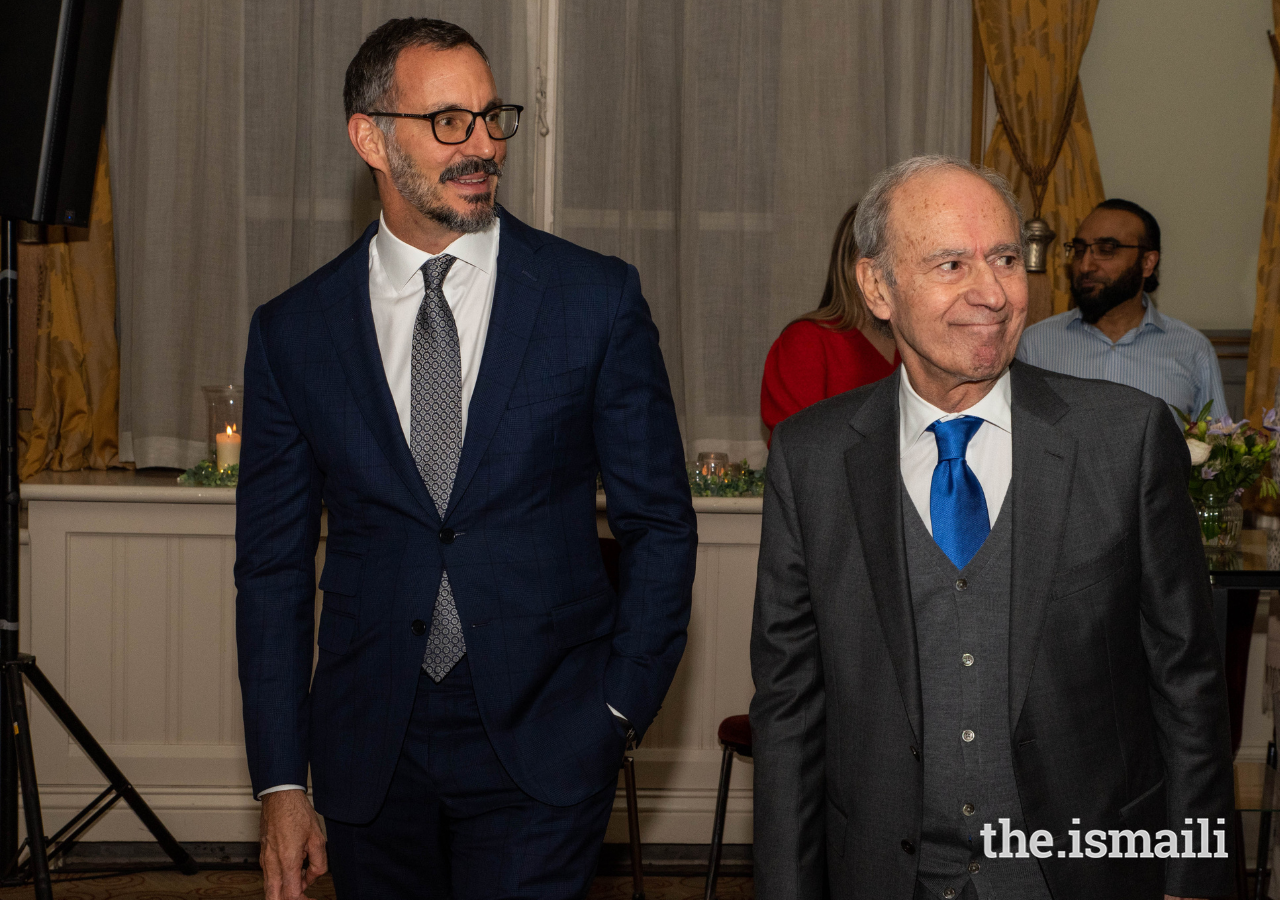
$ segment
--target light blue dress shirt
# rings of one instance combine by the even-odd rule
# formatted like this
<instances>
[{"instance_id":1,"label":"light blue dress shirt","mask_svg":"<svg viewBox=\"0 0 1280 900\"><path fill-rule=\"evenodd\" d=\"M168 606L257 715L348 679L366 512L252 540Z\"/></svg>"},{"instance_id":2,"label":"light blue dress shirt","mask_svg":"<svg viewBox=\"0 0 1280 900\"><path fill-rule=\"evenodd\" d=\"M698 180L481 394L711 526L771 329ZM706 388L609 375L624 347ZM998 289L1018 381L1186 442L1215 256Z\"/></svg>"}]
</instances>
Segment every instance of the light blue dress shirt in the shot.
<instances>
[{"instance_id":1,"label":"light blue dress shirt","mask_svg":"<svg viewBox=\"0 0 1280 900\"><path fill-rule=\"evenodd\" d=\"M1147 294L1143 293L1145 311L1141 323L1114 343L1098 328L1084 322L1078 308L1049 318L1029 327L1022 336L1016 358L1044 369L1078 377L1105 380L1128 385L1165 400L1172 407L1194 416L1211 400L1213 404L1209 414L1216 418L1228 414L1216 353L1207 337L1185 323L1161 314Z\"/></svg>"}]
</instances>

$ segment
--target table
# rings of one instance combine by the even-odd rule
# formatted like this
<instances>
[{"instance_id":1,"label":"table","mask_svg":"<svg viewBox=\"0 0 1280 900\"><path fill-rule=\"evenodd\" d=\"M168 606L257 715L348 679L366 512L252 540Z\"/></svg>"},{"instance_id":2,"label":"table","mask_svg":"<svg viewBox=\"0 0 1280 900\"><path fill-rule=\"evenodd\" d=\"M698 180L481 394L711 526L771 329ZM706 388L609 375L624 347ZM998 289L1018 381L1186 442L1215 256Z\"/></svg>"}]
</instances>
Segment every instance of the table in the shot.
<instances>
[{"instance_id":1,"label":"table","mask_svg":"<svg viewBox=\"0 0 1280 900\"><path fill-rule=\"evenodd\" d=\"M1242 733L1244 700L1249 653L1260 590L1280 590L1280 571L1269 567L1265 531L1248 529L1242 531L1239 550L1232 553L1208 553L1207 560L1213 593L1215 620L1225 663L1231 726L1233 755L1239 748Z\"/></svg>"},{"instance_id":2,"label":"table","mask_svg":"<svg viewBox=\"0 0 1280 900\"><path fill-rule=\"evenodd\" d=\"M1244 699L1249 655L1260 590L1280 590L1280 571L1269 567L1266 533L1260 530L1246 530L1242 532L1239 550L1230 554L1207 553L1218 633L1224 656L1232 737L1233 756L1239 748L1243 723ZM1255 879L1255 897L1266 897L1266 878L1272 808L1237 809L1236 819L1237 845L1237 892L1240 897L1246 897L1241 812L1261 812ZM1268 749L1268 766L1274 773L1276 764L1274 740Z\"/></svg>"},{"instance_id":3,"label":"table","mask_svg":"<svg viewBox=\"0 0 1280 900\"><path fill-rule=\"evenodd\" d=\"M1266 532L1259 529L1242 530L1239 549L1230 553L1207 553L1206 558L1209 565L1211 583L1215 589L1225 589L1280 590L1280 570L1270 568L1267 550Z\"/></svg>"}]
</instances>

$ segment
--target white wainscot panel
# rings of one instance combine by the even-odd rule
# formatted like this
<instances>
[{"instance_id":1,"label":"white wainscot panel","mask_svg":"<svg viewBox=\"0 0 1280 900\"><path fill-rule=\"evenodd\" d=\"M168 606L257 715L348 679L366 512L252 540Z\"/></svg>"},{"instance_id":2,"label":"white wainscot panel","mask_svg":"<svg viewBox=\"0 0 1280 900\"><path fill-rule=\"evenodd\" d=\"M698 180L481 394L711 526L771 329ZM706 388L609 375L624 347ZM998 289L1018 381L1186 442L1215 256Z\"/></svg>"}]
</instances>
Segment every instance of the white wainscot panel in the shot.
<instances>
[{"instance_id":1,"label":"white wainscot panel","mask_svg":"<svg viewBox=\"0 0 1280 900\"><path fill-rule=\"evenodd\" d=\"M180 841L255 841L259 806L252 798L244 753L234 622L234 491L69 485L29 491L30 565L25 568L22 644ZM760 531L760 501L697 500L700 542L688 647L665 705L636 754L642 836L648 843L705 843L709 840L721 759L716 732L723 717L746 713L753 690L749 670L749 637ZM101 791L105 780L38 700L32 698L32 727L47 830L51 833ZM751 842L751 760L735 761L724 840L730 843ZM84 837L100 841L149 840L149 835L129 810L117 807ZM626 841L625 804L620 791L607 840ZM600 515L600 534L608 535L604 514ZM316 568L323 567L323 539Z\"/></svg>"},{"instance_id":2,"label":"white wainscot panel","mask_svg":"<svg viewBox=\"0 0 1280 900\"><path fill-rule=\"evenodd\" d=\"M41 669L180 841L255 841L259 805L253 800L245 759L235 639L234 503L131 502L31 500L28 505L31 540L31 605L22 622L24 642L36 656ZM104 788L104 778L36 696L31 697L32 731L46 827L51 833ZM150 840L149 833L122 803L85 835L88 840ZM316 565L323 565L323 542Z\"/></svg>"},{"instance_id":3,"label":"white wainscot panel","mask_svg":"<svg viewBox=\"0 0 1280 900\"><path fill-rule=\"evenodd\" d=\"M759 500L716 504L734 512L698 512L699 544L687 648L663 707L635 754L641 837L647 843L709 843L722 756L717 730L723 718L747 713L754 690L750 673L749 644L761 524ZM752 760L737 757L733 765L724 839L727 844L752 842ZM621 843L627 839L625 799L620 790L605 840ZM701 509L712 504L694 501ZM601 534L608 534L602 520Z\"/></svg>"}]
</instances>

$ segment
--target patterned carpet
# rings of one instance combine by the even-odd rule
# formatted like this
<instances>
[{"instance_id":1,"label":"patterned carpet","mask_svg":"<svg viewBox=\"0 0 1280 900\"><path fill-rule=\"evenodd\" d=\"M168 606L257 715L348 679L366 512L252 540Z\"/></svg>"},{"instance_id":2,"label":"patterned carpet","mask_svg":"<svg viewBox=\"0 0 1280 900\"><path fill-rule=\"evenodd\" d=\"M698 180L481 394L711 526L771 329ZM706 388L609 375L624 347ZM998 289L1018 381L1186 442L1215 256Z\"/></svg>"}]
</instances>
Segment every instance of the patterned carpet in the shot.
<instances>
[{"instance_id":1,"label":"patterned carpet","mask_svg":"<svg viewBox=\"0 0 1280 900\"><path fill-rule=\"evenodd\" d=\"M175 872L155 872L62 882L55 876L54 897L58 900L260 900L263 896L261 873L253 871L209 871L193 876L184 876ZM702 897L705 883L703 877L645 877L646 900L695 900ZM588 900L631 900L631 879L622 877L600 877L595 882ZM727 877L718 880L717 895L726 900L749 900L754 897L751 879ZM332 884L326 875L308 893L312 900L335 900ZM0 889L0 900L26 900L34 896L32 887Z\"/></svg>"}]
</instances>

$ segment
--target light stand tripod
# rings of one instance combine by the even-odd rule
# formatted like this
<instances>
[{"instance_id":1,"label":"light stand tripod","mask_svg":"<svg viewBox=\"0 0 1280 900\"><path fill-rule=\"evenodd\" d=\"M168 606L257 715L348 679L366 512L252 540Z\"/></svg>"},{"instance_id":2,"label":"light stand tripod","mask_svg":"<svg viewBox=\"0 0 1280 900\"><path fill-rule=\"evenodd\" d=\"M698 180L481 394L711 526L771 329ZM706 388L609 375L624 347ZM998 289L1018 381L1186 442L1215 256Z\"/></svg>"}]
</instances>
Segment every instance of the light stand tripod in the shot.
<instances>
[{"instance_id":1,"label":"light stand tripod","mask_svg":"<svg viewBox=\"0 0 1280 900\"><path fill-rule=\"evenodd\" d=\"M18 652L19 584L19 523L20 501L18 471L17 351L18 347L16 221L0 217L0 301L4 304L6 356L3 375L4 419L0 458L3 479L2 576L0 607L0 725L0 866L0 884L34 882L37 900L53 900L48 862L73 847L75 840L123 798L182 872L192 875L199 870L193 858L179 844L36 665L35 657ZM109 782L109 786L50 839L44 835L24 688L24 677ZM21 847L18 841L18 789L20 782L27 836ZM23 848L30 850L27 859L18 863Z\"/></svg>"}]
</instances>

